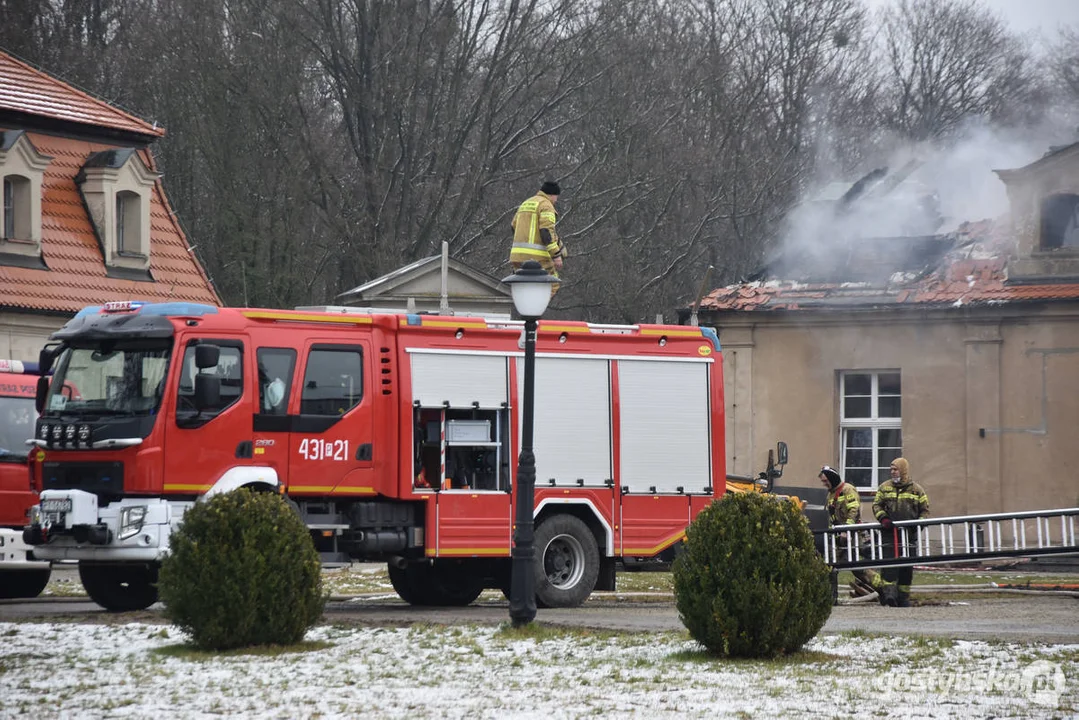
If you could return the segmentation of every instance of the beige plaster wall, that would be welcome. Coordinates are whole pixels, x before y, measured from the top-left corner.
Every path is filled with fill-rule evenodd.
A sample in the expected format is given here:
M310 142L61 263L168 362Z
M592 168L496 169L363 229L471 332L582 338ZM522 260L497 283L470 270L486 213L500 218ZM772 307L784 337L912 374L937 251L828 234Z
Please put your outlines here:
M1007 326L1002 351L1002 411L1001 416L1002 504L1009 509L1031 509L1079 505L1079 357L1079 318L1047 315L1039 318Z
M1079 502L1079 460L1073 448L1079 425L1079 317L1060 310L1017 317L989 314L843 315L788 317L731 317L718 326L725 359L728 472L749 475L764 469L768 451L778 439L788 442L791 456L782 484L817 487L816 474L822 464L839 465L838 371L900 369L902 381L904 455L911 461L913 476L927 488L935 516L1070 506ZM868 503L863 507L863 518L870 519Z
M0 313L0 358L36 362L40 351L47 341L50 334L60 328L67 321L66 317L36 315L32 314Z

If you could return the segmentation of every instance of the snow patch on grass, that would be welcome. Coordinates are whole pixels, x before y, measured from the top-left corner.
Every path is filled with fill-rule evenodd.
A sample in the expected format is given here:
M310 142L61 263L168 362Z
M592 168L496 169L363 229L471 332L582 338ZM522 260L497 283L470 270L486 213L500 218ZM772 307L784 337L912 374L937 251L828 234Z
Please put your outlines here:
M187 649L175 628L135 623L114 626L54 623L0 623L0 717L57 716L68 718L128 717L337 718L359 717L462 718L561 718L638 716L652 718L887 716L893 713L922 718L1072 716L1079 708L1079 646L954 641L940 638L891 638L856 632L817 638L801 654L771 661L735 661L710 658L684 633L609 633L540 626L531 634L486 626L413 626L408 628L317 626L306 635L307 644L277 652L198 653ZM975 682L913 692L897 686L896 697L887 697L896 679L907 677L977 677L1016 678L1037 661L1059 668L1067 680L1054 705L1037 704L1022 692L987 692Z

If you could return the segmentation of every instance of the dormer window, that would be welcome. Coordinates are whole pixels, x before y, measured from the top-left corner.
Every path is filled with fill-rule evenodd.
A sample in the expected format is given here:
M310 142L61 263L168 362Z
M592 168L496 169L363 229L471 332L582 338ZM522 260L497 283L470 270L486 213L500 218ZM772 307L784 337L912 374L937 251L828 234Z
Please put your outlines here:
M95 153L89 157L76 178L90 213L110 274L129 278L150 280L150 206L154 184L159 175L147 167L138 151L130 148Z
M0 131L0 181L2 185L2 203L0 207L0 263L4 263L3 254L11 261L13 256L20 256L16 264L22 264L26 258L35 258L34 262L40 262L41 223L41 200L43 171L52 159L37 152L25 131Z
M1079 195L1071 194L1055 194L1048 197L1042 202L1041 213L1041 240L1040 245L1042 250L1054 250L1064 248L1079 250Z

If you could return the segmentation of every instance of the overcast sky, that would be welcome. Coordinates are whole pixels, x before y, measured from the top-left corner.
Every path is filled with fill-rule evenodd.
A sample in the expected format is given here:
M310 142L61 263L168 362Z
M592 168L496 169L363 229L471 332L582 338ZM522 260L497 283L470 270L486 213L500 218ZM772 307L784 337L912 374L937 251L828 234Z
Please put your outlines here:
M1047 40L1055 37L1059 25L1074 25L1079 27L1079 0L981 0L982 4L991 9L1006 20L1018 32L1039 31ZM894 4L897 0L865 0L872 9Z

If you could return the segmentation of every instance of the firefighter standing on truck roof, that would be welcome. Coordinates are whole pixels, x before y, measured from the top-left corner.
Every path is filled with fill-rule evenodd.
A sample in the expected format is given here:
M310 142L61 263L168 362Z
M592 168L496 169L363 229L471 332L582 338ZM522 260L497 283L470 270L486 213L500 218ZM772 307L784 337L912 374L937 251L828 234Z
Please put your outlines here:
M844 482L837 471L826 465L821 468L818 478L828 489L826 504L829 512L830 525L834 527L846 525L861 524L860 507L861 503L857 488ZM855 580L850 585L856 597L879 591L882 584L881 576L872 569L852 570ZM840 553L846 552L846 536L840 536ZM866 539L859 532L859 545L866 545Z
M899 531L891 524L896 521L919 519L929 516L929 501L925 490L911 479L908 460L899 457L890 464L891 479L882 484L877 491L873 505L873 513L881 525L885 557L902 555L902 547L898 542ZM909 607L909 599L914 570L910 566L898 568L885 568L882 573L884 581L880 593L881 605Z
M539 192L522 203L519 207L511 223L514 231L513 243L509 259L515 270L519 269L524 262L531 260L539 262L545 271L558 278L567 253L555 230L557 217L554 205L557 201L560 193L560 187L557 182L549 180L542 184ZM555 283L552 287L552 295L558 290L559 284Z

